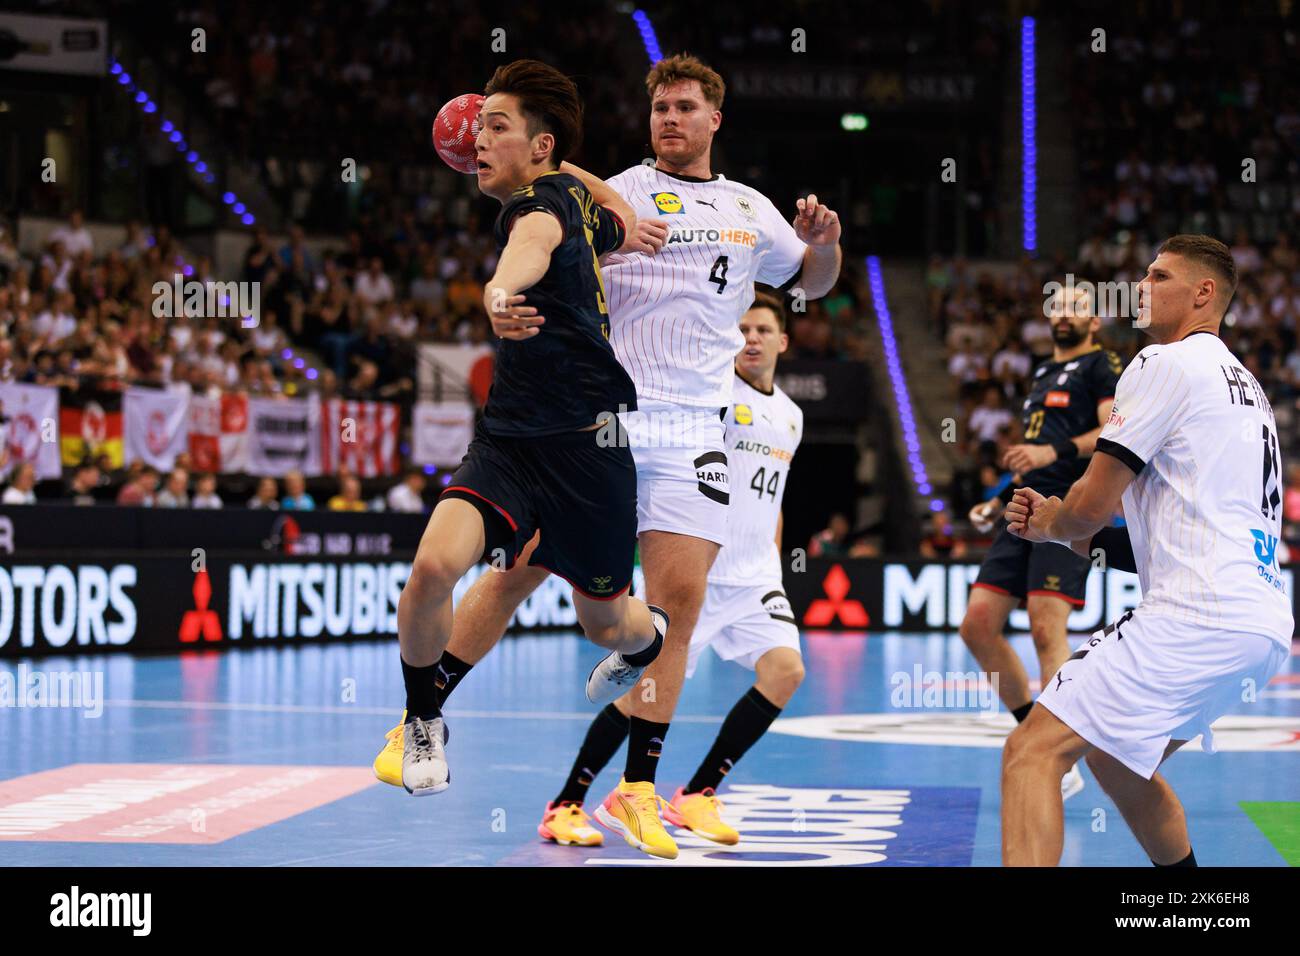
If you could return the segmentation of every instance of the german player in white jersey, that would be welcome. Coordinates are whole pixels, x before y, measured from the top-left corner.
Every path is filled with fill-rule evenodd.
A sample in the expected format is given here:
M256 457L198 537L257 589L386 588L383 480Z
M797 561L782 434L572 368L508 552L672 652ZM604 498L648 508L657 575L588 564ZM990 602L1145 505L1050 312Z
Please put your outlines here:
M638 541L648 600L664 610L669 624L659 658L644 671L644 691L623 695L629 703L628 757L623 778L604 803L605 815L629 843L652 855L673 859L678 851L659 818L654 775L684 678L690 642L705 597L708 573L725 539L730 485L722 417L731 401L733 360L743 343L737 324L752 300L755 281L795 291L804 298L820 298L834 286L841 264L839 217L813 195L797 200L793 222L787 222L761 193L712 173L712 141L721 125L725 86L719 74L692 56L678 55L657 62L647 75L654 165L634 166L609 181L635 210L638 222L620 253L601 260L615 353L636 383L638 412L623 419L637 469ZM515 608L546 578L546 571L521 561L509 572L480 576L458 608L452 640L443 656L444 698L502 635ZM643 675L615 653L601 662L588 680L588 699L602 704L635 687ZM566 162L559 171L575 175L597 195L605 183ZM376 763L376 773L387 779L380 767L401 744L395 740Z
M1138 606L1095 635L1058 669L1024 723L1007 739L1002 776L1003 863L1010 865L1056 865L1064 843L1060 775L1083 755L1155 866L1196 866L1183 807L1157 768L1182 745L1200 734L1204 751L1213 752L1212 722L1245 699L1244 687L1264 687L1289 656L1294 627L1291 603L1275 554L1282 527L1280 456L1274 415L1261 386L1217 335L1238 277L1229 249L1209 236L1178 235L1164 242L1140 285L1140 322L1156 344L1144 348L1122 374L1111 413L1087 470L1063 500L1020 489L1006 512L1013 532L1031 541L1058 541L1085 555L1100 546L1113 566L1137 571L1143 595ZM1122 500L1127 529L1106 528Z

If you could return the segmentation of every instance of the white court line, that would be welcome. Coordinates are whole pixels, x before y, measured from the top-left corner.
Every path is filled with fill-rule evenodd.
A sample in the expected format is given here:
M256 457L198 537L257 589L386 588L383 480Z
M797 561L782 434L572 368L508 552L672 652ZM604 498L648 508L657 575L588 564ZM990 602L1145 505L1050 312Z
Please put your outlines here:
M324 715L341 714L394 717L399 713L390 707L386 708L348 706L320 706L223 702L128 699L105 700L105 706L122 708L289 713ZM560 720L591 721L595 715L590 712L567 712L547 711L529 712L465 710L449 709L446 714L450 718L528 720ZM674 718L673 723L719 724L724 720L722 716L680 715Z

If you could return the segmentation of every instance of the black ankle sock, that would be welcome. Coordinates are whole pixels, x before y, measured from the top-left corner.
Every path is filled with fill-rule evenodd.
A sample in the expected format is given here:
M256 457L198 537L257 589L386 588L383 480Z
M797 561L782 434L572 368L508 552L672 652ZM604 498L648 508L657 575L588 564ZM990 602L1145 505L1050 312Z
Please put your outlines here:
M1020 723L1024 721L1034 705L1033 700L1011 711L1017 723Z
M437 665L437 675L435 681L437 692L437 699L439 710L444 705L447 699L471 669L473 665L460 659L445 650Z
M412 666L402 659L401 664L406 693L407 722L417 718L428 720L441 716L436 683L437 663L422 667Z
M650 645L641 651L630 654L622 653L623 661L635 667L646 667L655 660L662 649L663 637L657 634Z
M1181 868L1198 866L1194 856L1194 852L1189 846L1189 853L1185 858L1177 862L1170 864L1160 864L1152 861L1153 865L1158 868L1172 868L1176 867Z
M725 719L712 747L686 787L684 792L697 793L706 789L716 789L724 777L745 752L764 734L781 710L762 695L756 687L752 687L735 705Z
M670 725L666 723L658 723L631 716L629 729L628 752L624 776L625 782L654 782L662 746Z
M600 711L589 727L572 769L562 789L553 802L557 805L566 802L583 803L594 779L616 753L629 733L629 718L624 716L612 702Z

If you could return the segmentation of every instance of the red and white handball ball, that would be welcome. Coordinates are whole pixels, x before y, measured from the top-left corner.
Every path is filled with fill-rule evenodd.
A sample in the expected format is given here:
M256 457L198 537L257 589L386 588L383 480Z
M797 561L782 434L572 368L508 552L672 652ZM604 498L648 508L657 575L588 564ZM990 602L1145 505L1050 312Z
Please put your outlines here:
M437 154L452 168L462 173L473 174L477 172L477 166L475 142L480 129L479 116L485 97L479 94L464 94L449 101L439 110L433 126L432 137Z

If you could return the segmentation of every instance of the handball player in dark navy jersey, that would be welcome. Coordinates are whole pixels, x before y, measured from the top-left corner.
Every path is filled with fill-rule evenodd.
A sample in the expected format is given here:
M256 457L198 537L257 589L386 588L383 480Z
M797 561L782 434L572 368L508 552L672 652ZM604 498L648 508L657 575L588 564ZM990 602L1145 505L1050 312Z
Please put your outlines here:
M599 179L581 180L557 169L579 143L583 110L573 81L539 61L521 60L498 69L486 88L477 143L479 189L504 204L493 230L501 253L495 275L485 285L484 304L499 342L493 381L484 412L466 456L433 510L399 603L398 626L408 710L402 733L402 785L415 796L439 792L449 785L438 685L454 678L442 658L453 628L453 586L481 559L503 569L512 566L536 534L539 539L527 559L570 581L579 623L589 639L613 652L599 664L588 687L607 685L609 701L625 693L659 652L667 617L629 595L637 531L635 466L627 443L607 440L614 411L636 408L635 387L608 344L608 316L597 257L621 247L636 218L631 208Z
M1029 393L1022 410L1023 442L1008 449L1002 465L1015 475L1002 494L971 510L970 520L981 530L990 530L1019 486L1047 486L1063 497L1084 472L1103 425L1107 421L1122 367L1119 357L1093 341L1100 326L1084 289L1060 290L1047 301L1046 310L1054 338L1054 354L1035 368ZM1000 700L1020 722L1033 706L1028 677L1021 660L1001 636L1010 612L1018 606L1026 606L1040 669L1040 687L1045 685L1070 655L1067 634L1068 613L1083 606L1090 561L1066 547L1050 543L1030 543L1009 533L1005 521L999 521L998 532L980 568L959 633L985 672L997 674ZM1070 797L1085 785L1076 767L1062 781L1063 796Z

